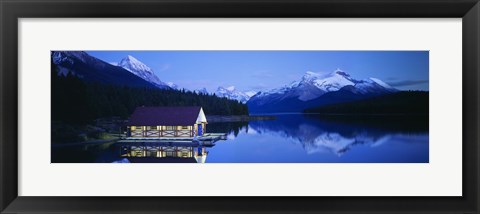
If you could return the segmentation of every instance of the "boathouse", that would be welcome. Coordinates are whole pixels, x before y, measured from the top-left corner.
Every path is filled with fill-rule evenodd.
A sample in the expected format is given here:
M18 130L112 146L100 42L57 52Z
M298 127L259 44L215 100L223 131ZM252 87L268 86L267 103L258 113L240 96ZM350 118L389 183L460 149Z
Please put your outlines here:
M162 137L177 137L179 138L201 136L206 132L206 126L207 122L206 117L201 107L137 107L127 123L127 137L157 138Z

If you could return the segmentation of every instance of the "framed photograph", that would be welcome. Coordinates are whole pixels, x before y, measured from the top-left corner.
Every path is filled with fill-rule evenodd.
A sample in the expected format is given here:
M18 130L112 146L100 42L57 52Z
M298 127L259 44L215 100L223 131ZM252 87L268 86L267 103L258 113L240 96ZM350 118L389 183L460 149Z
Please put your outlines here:
M39 1L1 1L2 26L1 49L1 194L0 207L2 213L37 212L156 212L160 213L193 212L358 213L478 213L479 205L478 165L479 161L478 131L479 1L300 1L129 1Z

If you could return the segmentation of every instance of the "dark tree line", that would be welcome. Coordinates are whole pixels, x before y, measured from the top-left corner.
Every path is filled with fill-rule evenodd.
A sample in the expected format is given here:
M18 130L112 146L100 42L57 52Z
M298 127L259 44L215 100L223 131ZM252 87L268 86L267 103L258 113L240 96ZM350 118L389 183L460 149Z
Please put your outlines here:
M141 88L86 82L70 73L66 75L57 75L57 68L52 62L52 70L51 74L52 84L52 120L70 123L85 124L97 118L110 117L116 117L127 118L139 106L202 106L205 114L226 115L248 115L248 106L237 101L206 94L198 94L193 92L182 90L165 90L154 88Z
M429 93L424 91L404 91L396 93L380 96L358 101L334 104L316 107L316 108L307 109L303 112L310 113L333 114L394 114L417 115L428 115L429 111Z

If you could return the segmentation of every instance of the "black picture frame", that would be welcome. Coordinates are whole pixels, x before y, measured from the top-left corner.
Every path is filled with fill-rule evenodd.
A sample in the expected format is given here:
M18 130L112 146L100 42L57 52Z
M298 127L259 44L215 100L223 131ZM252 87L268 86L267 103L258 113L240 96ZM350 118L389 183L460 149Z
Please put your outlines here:
M477 0L283 0L145 0L141 1L129 0L110 1L80 0L0 0L1 27L0 60L1 69L0 76L1 83L0 112L0 152L1 156L0 171L0 209L2 213L109 213L124 212L141 213L145 212L172 213L260 213L264 212L285 213L422 213L479 213L479 156L480 152L478 144L479 118L478 110L479 75L480 5ZM457 197L18 197L18 117L18 18L34 18L66 18L79 17L102 18L167 17L210 17L214 18L239 17L275 18L280 17L373 17L433 18L454 17L462 18L463 62L462 85L463 111L463 197Z

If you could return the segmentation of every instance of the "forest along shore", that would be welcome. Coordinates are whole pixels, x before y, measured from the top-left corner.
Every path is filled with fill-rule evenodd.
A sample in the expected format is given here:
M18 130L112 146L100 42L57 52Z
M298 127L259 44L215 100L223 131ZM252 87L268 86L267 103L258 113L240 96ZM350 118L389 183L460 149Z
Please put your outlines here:
M207 121L210 123L221 122L243 122L257 120L275 120L276 118L276 116L272 116L268 115L269 116L263 115L258 115L254 116L246 115L206 115L207 119Z

